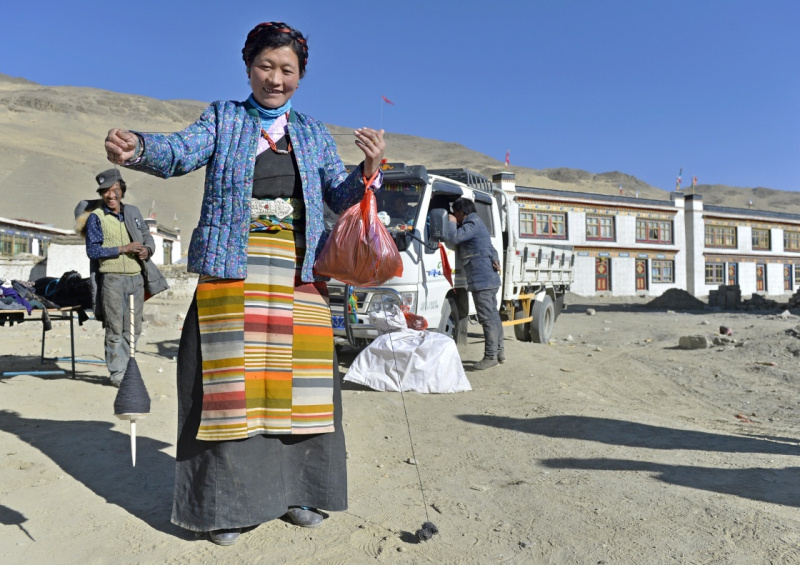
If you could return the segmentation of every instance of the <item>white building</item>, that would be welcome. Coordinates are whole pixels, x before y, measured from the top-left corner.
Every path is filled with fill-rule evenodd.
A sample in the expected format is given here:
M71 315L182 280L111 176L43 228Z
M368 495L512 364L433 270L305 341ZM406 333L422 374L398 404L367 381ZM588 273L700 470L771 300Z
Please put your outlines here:
M65 272L75 270L83 277L89 277L89 260L86 255L84 238L71 230L60 229L30 221L0 218L0 278L20 280L35 280L44 276L60 278ZM167 228L158 224L154 218L145 219L155 243L156 251L151 259L158 265L170 265L178 262L182 253L180 230Z
M684 214L683 194L676 194L671 202L627 197L523 187L516 187L520 206L520 234L552 243L561 242L576 248L575 280L571 291L581 295L659 295L671 288L686 288Z
M686 208L687 254L690 258L691 274L687 281L687 291L696 296L705 296L720 285L738 284L743 295L755 293L770 295L793 294L800 285L800 216L786 213L712 206L704 206L701 195L686 195Z
M632 295L657 296L671 288L683 289L698 297L704 297L721 284L738 284L743 295L757 293L769 295L793 294L800 286L800 215L703 205L702 195L673 192L669 201L514 186L514 173L503 172L493 176L494 185L516 190L520 207L519 234L524 237L573 246L575 250L575 281L570 290L584 296L604 295L621 296Z

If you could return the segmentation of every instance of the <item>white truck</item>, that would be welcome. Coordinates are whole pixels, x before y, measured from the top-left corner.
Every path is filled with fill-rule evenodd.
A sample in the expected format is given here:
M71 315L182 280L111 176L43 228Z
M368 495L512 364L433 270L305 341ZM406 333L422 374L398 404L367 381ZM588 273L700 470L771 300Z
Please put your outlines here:
M520 236L520 218L524 222L535 222L532 197L526 198L524 187L517 190L512 173L504 172L494 175L494 183L487 177L466 169L450 169L428 170L424 167L396 163L383 165L384 185L377 194L379 216L390 232L403 260L403 274L388 281L380 287L355 288L333 279L329 284L332 320L336 344L363 347L379 334L369 322L369 312L384 311L392 304L426 319L429 329L451 336L459 346L466 343L468 326L471 321L477 323L474 306L461 269L457 248L442 243L451 202L463 196L475 202L478 214L487 227L502 264L501 272L502 284L498 292L498 302L504 326L513 326L516 339L544 343L549 340L556 318L565 306L564 298L573 280L574 253L571 246L554 244ZM448 263L452 268L452 285L444 274Z

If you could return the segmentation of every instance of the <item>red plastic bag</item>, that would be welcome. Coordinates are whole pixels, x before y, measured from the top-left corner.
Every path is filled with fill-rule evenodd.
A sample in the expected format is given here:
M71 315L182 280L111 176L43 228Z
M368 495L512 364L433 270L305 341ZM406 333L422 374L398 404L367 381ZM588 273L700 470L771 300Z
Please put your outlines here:
M377 203L373 190L367 189L361 202L346 210L333 226L331 233L315 263L314 270L316 275L330 277L355 286L366 287L381 285L393 277L401 276L403 272L402 260L392 237L377 216Z
M404 316L406 321L407 327L410 329L421 331L428 328L428 324L426 319L422 316L418 315L408 312L404 312Z

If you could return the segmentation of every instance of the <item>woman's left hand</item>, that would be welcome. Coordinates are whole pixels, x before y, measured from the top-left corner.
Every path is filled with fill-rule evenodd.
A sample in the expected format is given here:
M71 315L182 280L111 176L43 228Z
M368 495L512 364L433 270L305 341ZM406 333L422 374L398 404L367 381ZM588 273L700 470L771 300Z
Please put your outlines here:
M365 153L364 166L364 174L369 179L378 169L383 158L386 146L384 139L384 129L376 130L369 128L358 128L354 133L356 138L355 143Z

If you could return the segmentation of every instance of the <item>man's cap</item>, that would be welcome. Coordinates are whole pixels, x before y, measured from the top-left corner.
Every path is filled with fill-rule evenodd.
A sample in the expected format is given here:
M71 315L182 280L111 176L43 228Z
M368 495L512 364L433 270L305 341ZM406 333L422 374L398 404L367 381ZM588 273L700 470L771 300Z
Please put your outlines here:
M115 169L110 169L97 174L96 179L98 186L97 191L100 192L109 188L118 182L123 181L119 170Z

